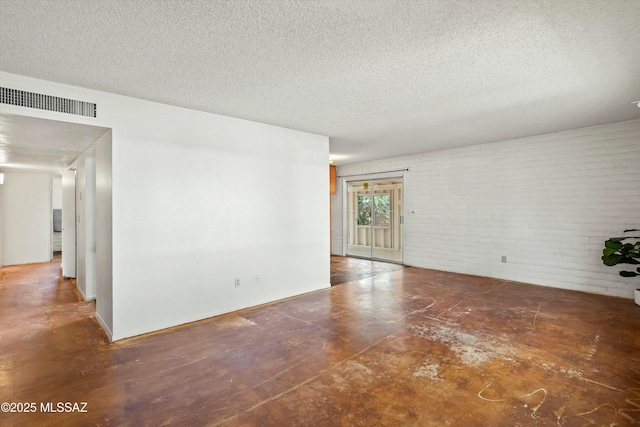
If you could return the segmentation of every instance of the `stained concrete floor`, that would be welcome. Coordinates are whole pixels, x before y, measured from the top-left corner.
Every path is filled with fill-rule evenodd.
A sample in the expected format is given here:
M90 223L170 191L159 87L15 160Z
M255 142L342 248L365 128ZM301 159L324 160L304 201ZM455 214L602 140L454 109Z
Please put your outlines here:
M492 279L411 268L382 272L317 292L110 344L93 319L94 304L79 302L70 282L60 278L60 263L0 268L0 403L87 402L85 413L34 413L0 413L0 425L62 425L317 426L539 426L631 425L640 423L640 308L630 300L568 291Z
M368 260L359 258L336 256L331 256L331 269L330 282L332 286L353 281L364 279L384 273L402 269L406 267L400 264L376 261Z

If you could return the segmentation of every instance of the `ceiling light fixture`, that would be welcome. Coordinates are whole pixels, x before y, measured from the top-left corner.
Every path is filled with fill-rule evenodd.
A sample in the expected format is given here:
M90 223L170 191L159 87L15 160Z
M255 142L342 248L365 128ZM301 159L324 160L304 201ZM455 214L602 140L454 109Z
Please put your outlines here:
M640 108L640 101L635 101L633 102L632 103L632 104L636 104L637 107Z

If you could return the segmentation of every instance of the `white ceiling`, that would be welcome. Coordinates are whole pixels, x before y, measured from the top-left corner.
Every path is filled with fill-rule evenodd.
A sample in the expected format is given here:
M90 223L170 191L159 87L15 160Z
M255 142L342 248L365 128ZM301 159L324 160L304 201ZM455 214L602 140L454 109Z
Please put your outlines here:
M640 110L631 103L640 99L640 0L315 0L154 1L150 0L0 0L0 70L49 80L297 129L331 136L331 149L337 164L456 147L639 118Z
M99 127L7 114L0 114L0 172L15 171L34 171L59 174L61 170L70 164L103 135L108 129Z

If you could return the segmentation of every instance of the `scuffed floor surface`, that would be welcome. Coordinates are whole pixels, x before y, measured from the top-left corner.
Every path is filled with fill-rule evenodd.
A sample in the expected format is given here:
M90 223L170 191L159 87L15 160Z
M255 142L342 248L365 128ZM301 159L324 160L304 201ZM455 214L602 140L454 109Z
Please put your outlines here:
M0 268L0 402L87 402L86 413L32 413L28 414L0 413L0 425L203 426L593 426L631 425L640 423L640 308L629 300L414 268L389 271L321 291L147 335L109 344L93 318L94 305L78 301L70 282L59 278L59 263Z

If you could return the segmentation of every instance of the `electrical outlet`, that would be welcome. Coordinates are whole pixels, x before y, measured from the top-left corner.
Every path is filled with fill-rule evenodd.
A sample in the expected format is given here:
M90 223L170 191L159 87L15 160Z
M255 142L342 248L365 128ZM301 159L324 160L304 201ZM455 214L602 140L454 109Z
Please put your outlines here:
M255 277L255 281L257 284L260 283L261 278L259 277L261 276L257 275Z
M501 262L503 263L507 263L507 256L501 256Z
M240 280L241 279L237 278L235 280L235 287L240 287Z

